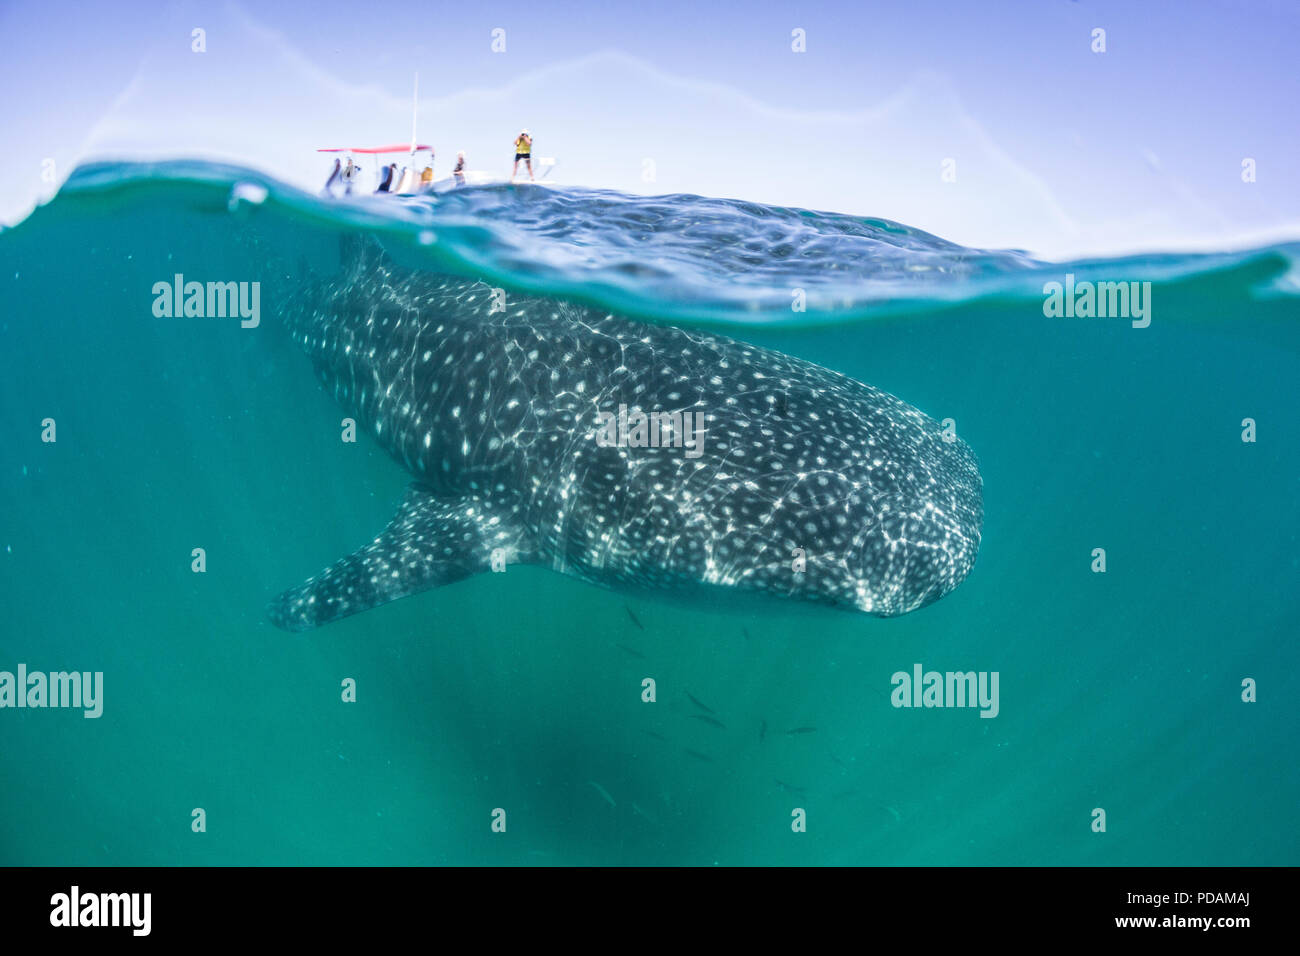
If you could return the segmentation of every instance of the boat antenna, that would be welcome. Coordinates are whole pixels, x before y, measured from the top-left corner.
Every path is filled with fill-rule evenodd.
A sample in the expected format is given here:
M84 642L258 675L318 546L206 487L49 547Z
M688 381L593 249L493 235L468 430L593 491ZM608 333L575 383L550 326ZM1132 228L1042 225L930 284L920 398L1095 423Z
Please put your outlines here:
M416 135L416 122L418 110L418 72L416 72L414 82L413 106L412 125L412 135L410 147L410 154L414 157L418 141Z

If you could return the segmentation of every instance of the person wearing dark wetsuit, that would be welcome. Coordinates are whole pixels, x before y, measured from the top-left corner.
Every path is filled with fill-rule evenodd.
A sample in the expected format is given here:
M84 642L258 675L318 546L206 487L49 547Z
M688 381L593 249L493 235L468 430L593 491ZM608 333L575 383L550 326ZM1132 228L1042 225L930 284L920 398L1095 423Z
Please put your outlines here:
M341 177L341 160L336 158L333 170L326 183L322 191L323 195L333 195L333 188L335 184Z

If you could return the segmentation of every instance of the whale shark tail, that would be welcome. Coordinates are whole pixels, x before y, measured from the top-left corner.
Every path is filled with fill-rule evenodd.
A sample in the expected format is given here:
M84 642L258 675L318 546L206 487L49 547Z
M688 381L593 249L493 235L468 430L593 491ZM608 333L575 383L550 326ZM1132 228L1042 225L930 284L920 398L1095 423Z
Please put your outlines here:
M511 524L479 497L439 498L423 487L413 484L389 526L370 544L345 557L302 584L278 595L267 608L271 622L288 631L300 632L491 569L503 570L506 564L531 560L531 553Z

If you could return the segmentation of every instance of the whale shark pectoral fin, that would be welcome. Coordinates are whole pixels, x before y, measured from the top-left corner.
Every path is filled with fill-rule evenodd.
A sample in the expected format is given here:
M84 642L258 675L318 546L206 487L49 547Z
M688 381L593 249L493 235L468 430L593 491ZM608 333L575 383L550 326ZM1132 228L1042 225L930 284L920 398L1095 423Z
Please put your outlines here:
M478 498L439 499L417 485L411 486L401 507L383 533L370 544L345 557L297 587L284 592L273 600L267 611L272 623L288 631L303 631L488 570L498 549L498 557L516 564L522 556L522 535L507 521Z

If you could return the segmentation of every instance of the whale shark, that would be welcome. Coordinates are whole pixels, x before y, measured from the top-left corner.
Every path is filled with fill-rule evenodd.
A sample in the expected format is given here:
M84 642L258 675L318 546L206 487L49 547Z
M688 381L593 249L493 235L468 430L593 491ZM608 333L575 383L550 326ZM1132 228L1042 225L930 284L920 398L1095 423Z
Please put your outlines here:
M299 632L509 564L535 564L609 589L703 597L775 597L885 617L905 614L936 601L962 583L975 563L982 525L982 483L976 458L965 442L917 409L884 391L804 360L708 332L641 322L576 302L493 289L483 281L401 268L372 248L332 281L315 280L285 316L290 333L347 414L411 474L413 480L389 525L369 543L273 600L267 612L274 625Z

